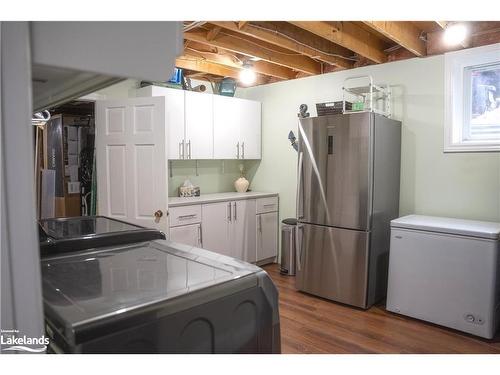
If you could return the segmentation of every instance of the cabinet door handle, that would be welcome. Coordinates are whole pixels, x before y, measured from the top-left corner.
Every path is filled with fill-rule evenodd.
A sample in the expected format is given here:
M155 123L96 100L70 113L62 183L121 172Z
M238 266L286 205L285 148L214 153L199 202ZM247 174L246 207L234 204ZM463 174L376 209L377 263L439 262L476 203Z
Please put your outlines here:
M179 142L179 159L182 159L182 142Z
M246 154L244 154L245 150L245 144L246 143L242 142L242 159L246 158L245 157L244 155Z
M202 235L201 224L199 224L198 227L198 239L199 247L203 248Z
M185 140L182 140L182 155L181 159L185 159Z
M259 231L261 234L262 230L262 215L258 215L259 221L258 219L259 225Z
M228 216L228 221L231 222L231 202L229 202L228 205L228 211L229 209L228 213L229 211Z
M191 142L190 139L187 143L187 147L188 149L187 154L187 158L190 159L191 159Z
M237 221L237 206L235 201L234 204L234 221Z
M178 219L193 218L197 216L197 214L190 214L188 215L184 215L178 216Z
M237 150L237 159L241 158L240 157L240 152L239 150L240 146L239 141L236 146Z

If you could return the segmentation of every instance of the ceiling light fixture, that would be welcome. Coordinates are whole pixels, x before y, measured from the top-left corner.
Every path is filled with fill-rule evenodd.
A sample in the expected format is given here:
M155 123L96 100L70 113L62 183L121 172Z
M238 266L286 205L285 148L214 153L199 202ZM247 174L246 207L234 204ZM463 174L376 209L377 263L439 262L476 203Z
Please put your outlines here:
M256 80L256 74L251 64L247 63L245 63L242 68L239 74L239 78L241 83L245 85L249 85L253 84Z
M451 46L461 44L465 39L467 35L468 31L467 27L462 23L455 23L446 27L444 33L443 39L446 44Z

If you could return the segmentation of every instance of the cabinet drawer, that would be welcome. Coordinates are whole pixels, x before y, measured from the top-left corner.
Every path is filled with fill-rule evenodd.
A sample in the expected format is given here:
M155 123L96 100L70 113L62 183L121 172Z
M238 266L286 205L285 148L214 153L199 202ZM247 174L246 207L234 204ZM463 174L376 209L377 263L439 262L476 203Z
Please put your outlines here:
M201 205L192 205L188 206L173 207L169 209L170 215L170 227L173 227L181 225L193 224L201 222Z
M256 201L256 213L258 214L270 212L278 211L278 197L269 197L265 198L258 198Z

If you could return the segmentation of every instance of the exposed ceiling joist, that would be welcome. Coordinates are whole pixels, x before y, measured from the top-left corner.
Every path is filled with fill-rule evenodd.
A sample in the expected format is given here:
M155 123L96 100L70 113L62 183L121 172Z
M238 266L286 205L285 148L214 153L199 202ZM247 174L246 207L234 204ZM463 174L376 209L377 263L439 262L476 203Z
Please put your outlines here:
M239 69L232 68L218 64L213 63L203 60L196 59L189 56L181 56L176 59L176 66L180 68L219 76L224 77L229 77L238 80L239 78ZM268 79L258 74L255 85L261 84L268 83Z
M448 21L435 21L435 22L441 29L445 29L448 23Z
M385 46L383 42L374 35L360 27L350 22L342 21L335 22L317 21L288 21L292 24L348 49L377 63L382 63L387 61L387 57L384 52Z
M207 36L207 40L212 41L210 40L214 40L221 30L221 29L222 28L217 26L208 31Z
M249 23L248 21L238 21L237 26L238 24L238 29L242 29L245 25Z
M216 39L212 40L207 40L207 30L201 29L199 30L194 30L184 33L184 38L188 40L206 44L248 56L255 57L268 62L280 65L309 74L322 74L321 64L308 57L253 38L233 34L229 31L220 32Z
M218 48L214 49L207 45L196 42L189 42L185 47L184 54L200 59L234 68L241 69L242 65L243 56ZM297 77L297 72L291 69L264 61L255 61L251 63L256 73L262 74L281 79L293 79Z
M289 27L285 30L281 29L289 25L283 22L270 24L266 21L266 27L249 23L243 26L231 21L217 21L212 23L220 27L237 32L250 37L296 52L345 69L353 67L353 63L347 59L335 56L335 54L346 57L350 57L352 52L342 47L332 44L328 52L323 52L318 48L313 48L312 45L320 43L316 35L310 34L307 39L302 35L298 35L297 31L293 30Z
M422 34L422 30L418 29L415 25L410 22L386 21L364 21L364 24L395 42L411 52L417 56L426 56L426 46L424 40L421 39Z
M500 43L500 22L496 21L480 21L476 22L470 22L466 23L469 30L469 34L463 42L457 45L449 45L444 42L444 30L435 31L427 34L427 54L430 55L440 54L464 48L477 47L491 44Z

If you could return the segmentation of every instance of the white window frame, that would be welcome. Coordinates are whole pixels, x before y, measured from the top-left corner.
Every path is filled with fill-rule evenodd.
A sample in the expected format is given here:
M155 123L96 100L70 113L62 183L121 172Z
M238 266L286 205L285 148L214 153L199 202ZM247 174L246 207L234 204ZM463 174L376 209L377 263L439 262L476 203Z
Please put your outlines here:
M500 151L500 139L482 140L468 140L463 137L465 114L470 110L466 108L470 103L465 103L466 97L470 97L470 93L465 92L464 82L467 68L498 63L500 63L500 43L485 46L447 53L445 55L445 107L444 140L444 152L479 152Z

